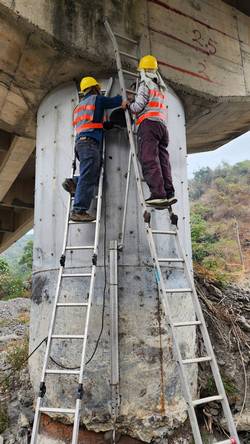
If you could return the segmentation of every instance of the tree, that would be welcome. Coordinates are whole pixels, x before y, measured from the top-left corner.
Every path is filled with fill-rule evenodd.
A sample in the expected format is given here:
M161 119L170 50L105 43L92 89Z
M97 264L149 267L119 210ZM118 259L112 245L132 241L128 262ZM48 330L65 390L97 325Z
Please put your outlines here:
M25 273L31 274L32 270L33 254L33 241L31 240L29 240L26 244L22 255L18 263L21 267L22 271Z
M8 262L2 257L0 257L0 272L1 274L5 274L9 272L10 270Z
M22 296L24 289L24 284L22 278L14 273L13 272L10 268L8 263L4 258L0 258L0 299L6 299L18 297Z

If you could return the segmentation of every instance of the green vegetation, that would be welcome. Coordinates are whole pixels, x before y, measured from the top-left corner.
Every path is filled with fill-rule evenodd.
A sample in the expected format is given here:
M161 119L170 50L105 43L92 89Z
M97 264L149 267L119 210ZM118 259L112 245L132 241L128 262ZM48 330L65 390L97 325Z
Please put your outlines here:
M29 240L25 246L23 252L23 253L18 263L22 272L26 274L30 275L30 274L32 270L33 250L33 241L31 240Z
M224 387L225 390L228 397L233 397L237 396L238 393L237 388L232 380L226 376L222 374L221 374ZM207 378L206 386L204 388L204 392L203 396L213 396L216 392L217 391L216 387L215 382L212 376Z
M26 337L21 341L19 341L12 344L8 349L6 357L6 363L11 367L12 371L16 371L15 376L20 371L23 366L24 361L27 359L28 355L28 337Z
M4 432L8 426L9 421L8 418L8 412L7 405L5 403L1 403L0 406L0 433Z
M213 170L208 167L201 169L194 174L194 178L190 182L190 195L192 204L191 209L191 228L192 242L194 266L197 273L223 284L241 277L244 265L241 260L240 249L242 249L243 258L247 264L250 258L250 253L247 248L247 243L248 223L250 215L250 208L249 204L250 198L250 161L246 160L235 165L231 166L225 163ZM237 225L239 230L240 244L237 239Z
M15 386L19 383L20 376L20 372L27 363L29 345L28 336L25 336L23 340L15 341L8 345L6 352L6 358L5 360L7 365L10 370L7 374L3 374L0 380L0 388L4 389L5 393L9 393L13 388Z
M7 259L3 256L0 256L0 299L4 300L19 297L29 297L31 290L32 257L33 241L29 240L24 247L22 254L19 260L14 262Z

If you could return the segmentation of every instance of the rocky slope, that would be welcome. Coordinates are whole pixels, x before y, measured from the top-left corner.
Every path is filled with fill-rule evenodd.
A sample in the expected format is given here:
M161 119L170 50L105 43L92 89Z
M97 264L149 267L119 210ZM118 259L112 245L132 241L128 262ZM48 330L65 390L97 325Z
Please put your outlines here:
M219 288L216 284L196 277L196 286L202 306L209 332L214 348L224 385L237 426L241 436L241 442L245 444L250 443L250 392L249 388L250 372L250 288L244 288L232 284L223 289ZM200 410L200 418L208 431L212 432L217 429L225 430L225 424L219 404L215 402ZM207 365L203 364L200 369L199 375L200 397L210 396L217 393ZM198 346L202 355L206 355L203 344L198 335Z
M197 277L196 284L219 365L232 410L238 425L242 444L250 444L250 392L248 386L250 375L250 289L242 288L233 284L223 289L219 288L216 284ZM33 416L33 411L32 407L34 394L30 384L27 366L20 370L17 365L27 356L26 340L28 329L30 300L18 298L4 302L0 300L0 376L1 380L0 399L0 443L9 444L27 444L30 438ZM225 427L219 404L214 403L198 412L202 430L204 442L210 444L215 442L213 436L218 440L223 439ZM199 396L208 396L213 394L215 389L207 367L203 363L199 373ZM191 444L192 442L188 423L186 428L171 437L165 437L156 443L165 444ZM60 426L49 419L51 432L55 439L54 443L70 443L70 432L66 425ZM82 432L80 442L96 442L93 432ZM98 434L98 444L108 442L110 438L109 434ZM134 444L140 442L127 438L120 438L120 444ZM198 336L197 346L204 353L202 342ZM15 367L13 374L7 369L11 366ZM64 437L68 436L68 439L62 437L62 427ZM11 374L7 382L6 377ZM44 442L48 443L46 437Z
M32 407L34 394L29 379L28 367L20 368L20 363L27 357L28 349L28 338L30 299L18 298L6 301L0 301L0 443L9 444L28 444L33 418L33 411Z

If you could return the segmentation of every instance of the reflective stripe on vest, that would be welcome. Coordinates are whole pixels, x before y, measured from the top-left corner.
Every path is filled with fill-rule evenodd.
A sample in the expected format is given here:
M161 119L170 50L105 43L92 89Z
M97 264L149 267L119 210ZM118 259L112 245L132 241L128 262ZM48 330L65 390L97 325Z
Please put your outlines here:
M154 118L154 120L156 120L163 121L166 125L167 117L167 116L166 96L159 91L154 89L150 89L149 92L149 101L145 107L142 112L137 115L136 124L137 125L141 125L142 121L148 118Z
M80 101L80 102L73 112L73 125L77 135L81 132L89 132L95 129L103 129L103 122L93 122L94 114L96 106L95 107L96 99L97 95L91 95Z

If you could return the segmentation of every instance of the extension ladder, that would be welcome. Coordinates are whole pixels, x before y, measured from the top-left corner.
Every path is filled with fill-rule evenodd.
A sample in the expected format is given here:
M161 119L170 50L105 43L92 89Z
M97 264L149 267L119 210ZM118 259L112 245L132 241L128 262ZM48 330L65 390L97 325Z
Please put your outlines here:
M186 403L193 434L195 444L202 444L202 439L196 414L195 407L214 401L220 401L231 437L225 440L219 442L216 444L240 444L236 429L220 374L217 362L209 336L202 311L196 291L188 262L180 241L177 226L172 230L157 230L152 228L150 224L150 214L147 210L143 192L142 181L138 164L136 152L136 146L129 112L127 109L125 113L130 149L130 158L132 161L142 213L145 222L146 234L153 263L160 297L162 302L167 321L171 331L173 342L175 355L179 370L183 394ZM198 364L203 362L209 362L218 394L201 399L197 399L193 400L188 381L185 367L194 364ZM183 328L193 327L199 326L206 349L207 356L183 359L177 337L177 330ZM138 42L129 38L113 32L106 18L104 24L112 42L114 50L120 87L123 99L127 99L127 92L131 92L126 87L124 76L133 77L138 78L138 73L124 69L120 56L135 60L136 56L120 50L117 42L117 38L138 46ZM184 293L191 295L194 311L196 316L196 320L187 320L184 322L178 322L174 321L170 308L169 298ZM186 288L166 288L161 268L163 264L172 264L177 262L182 263L188 287ZM158 258L154 235L160 235L174 238L179 258ZM171 221L173 225L174 216L170 208Z
M90 223L95 225L94 245L86 245L76 246L68 245L69 225L77 225L81 222L74 222L69 220L71 205L74 198L69 196L66 215L66 221L63 240L63 245L55 297L50 324L41 378L39 394L37 400L31 440L31 444L36 444L39 431L41 413L55 413L69 415L74 415L74 421L72 437L72 444L77 444L79 431L81 402L83 397L83 379L86 362L86 352L92 299L95 283L99 241L102 205L105 157L105 138L103 142L102 164L99 178L97 200L96 220ZM46 378L50 375L79 375L76 402L74 408L67 408L47 407L42 405L46 390ZM50 356L51 346L54 339L70 340L73 339L82 341L82 351L78 369L48 369L48 364ZM56 321L60 307L72 307L86 309L86 314L84 330L84 334L75 335L69 334L54 334L56 325ZM88 302L59 302L62 280L68 278L90 279ZM88 250L93 251L91 273L79 273L71 274L67 273L65 269L66 255L68 251L74 251L76 250L80 251ZM108 83L105 93L108 96L112 86L112 77ZM75 157L72 164L71 177L73 177L75 169Z

